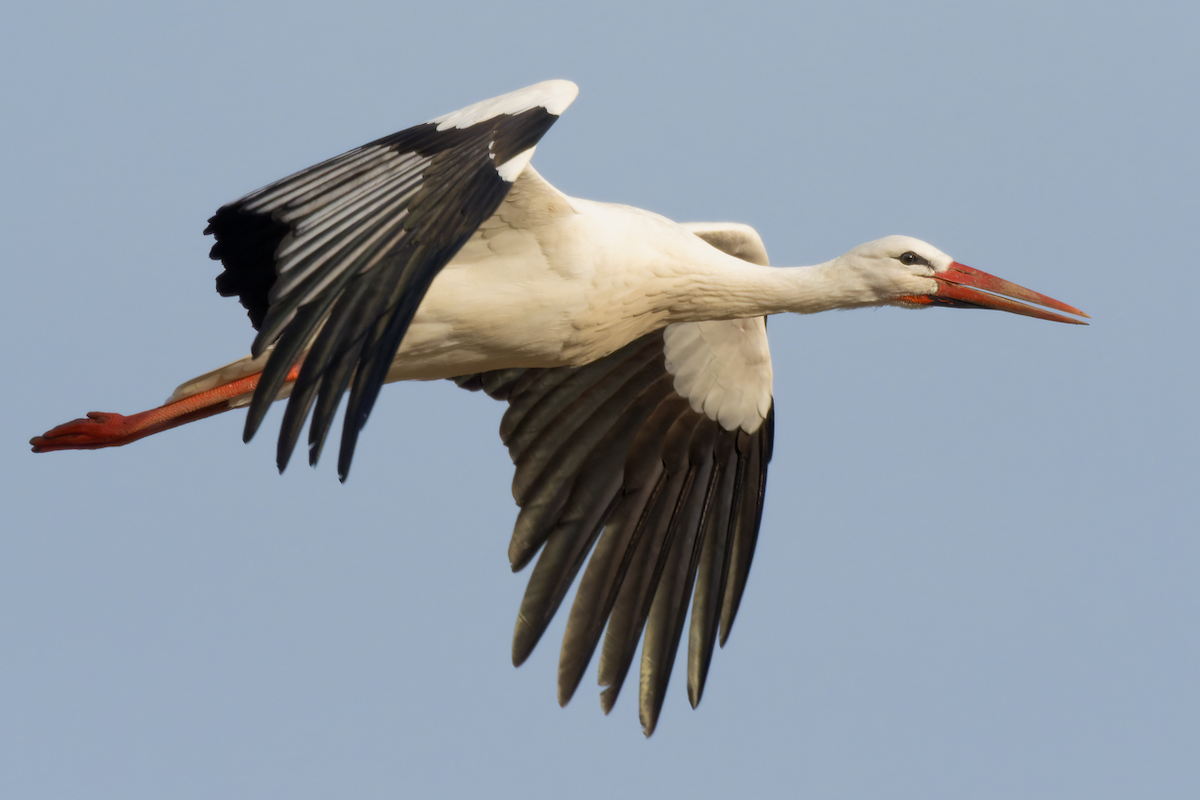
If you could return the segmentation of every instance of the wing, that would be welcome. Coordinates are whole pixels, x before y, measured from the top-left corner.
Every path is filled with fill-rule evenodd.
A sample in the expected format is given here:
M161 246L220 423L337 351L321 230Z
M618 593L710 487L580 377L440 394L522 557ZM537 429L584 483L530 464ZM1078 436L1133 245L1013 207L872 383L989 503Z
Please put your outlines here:
M250 440L297 360L304 359L285 411L277 458L281 471L286 465L310 410L316 402L309 434L309 461L315 465L344 391L351 387L339 457L339 476L346 479L357 438L410 322L433 279L483 221L495 211L531 157L536 143L576 96L577 88L568 81L548 81L478 104L378 140L283 179L219 209L206 230L217 238L210 255L226 268L216 281L222 296L239 296L258 332L251 351L256 358L273 347L247 417L245 439Z
M753 364L729 359L748 352L766 355L765 329L762 318L721 323L680 324L645 336L605 358L580 368L512 369L460 377L457 384L510 402L500 428L516 467L512 491L520 509L508 554L515 572L528 564L540 550L516 621L513 662L521 665L538 643L583 564L588 561L569 616L560 658L558 690L562 705L571 699L604 633L599 673L605 714L616 701L644 631L638 716L648 736L656 726L691 599L688 657L688 694L693 708L700 702L715 644L724 645L739 607L757 540L773 436L769 356Z

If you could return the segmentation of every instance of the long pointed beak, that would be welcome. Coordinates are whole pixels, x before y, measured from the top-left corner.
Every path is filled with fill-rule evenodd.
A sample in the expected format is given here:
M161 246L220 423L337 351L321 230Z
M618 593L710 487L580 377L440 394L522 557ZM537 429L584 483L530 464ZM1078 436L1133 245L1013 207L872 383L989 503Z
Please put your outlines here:
M1089 323L1044 310L1048 308L1085 318L1091 318L1087 314L1071 306L1013 283L957 262L952 262L946 270L932 276L939 284L935 294L904 298L910 301L922 304L935 304L956 307L967 307L1000 310L1050 321L1084 325ZM1039 308L1026 303L1036 304L1046 308Z

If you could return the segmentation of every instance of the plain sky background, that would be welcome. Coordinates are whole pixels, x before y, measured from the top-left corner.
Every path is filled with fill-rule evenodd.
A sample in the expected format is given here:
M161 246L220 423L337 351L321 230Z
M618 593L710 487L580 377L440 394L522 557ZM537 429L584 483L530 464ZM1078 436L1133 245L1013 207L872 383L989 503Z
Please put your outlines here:
M1186 798L1200 797L1200 480L1197 419L1200 7L1194 2L624 2L9 3L0 14L0 239L3 243L5 407L0 438L0 796L22 800L471 797ZM177 383L242 355L253 335L241 306L215 294L204 221L221 204L320 159L479 100L555 76L577 81L581 96L540 145L534 165L567 194L640 206L679 220L733 220L755 225L777 265L817 263L886 233L917 235L961 260L1082 308L1095 317L1088 329L987 312L880 310L773 319L777 430L762 535L741 615L693 713L678 669L655 736L642 739L631 682L609 718L599 713L593 669L568 709L558 709L554 689L561 618L525 667L512 669L509 638L526 577L508 572L511 466L495 431L504 406L442 382L385 388L343 487L333 461L276 475L272 434L278 410L249 447L236 412L118 449L31 456L26 439L92 409L134 413L161 402Z

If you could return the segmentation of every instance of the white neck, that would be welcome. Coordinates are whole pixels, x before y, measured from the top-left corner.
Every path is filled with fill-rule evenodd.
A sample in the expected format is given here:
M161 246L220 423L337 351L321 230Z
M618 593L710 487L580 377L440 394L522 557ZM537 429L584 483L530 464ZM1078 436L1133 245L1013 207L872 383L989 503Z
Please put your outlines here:
M694 265L685 278L686 286L680 285L681 291L675 293L666 317L669 322L688 322L712 319L739 319L786 312L811 313L876 305L884 302L884 297L855 271L846 269L840 258L814 266L781 268L757 266L732 257L725 257L717 263Z

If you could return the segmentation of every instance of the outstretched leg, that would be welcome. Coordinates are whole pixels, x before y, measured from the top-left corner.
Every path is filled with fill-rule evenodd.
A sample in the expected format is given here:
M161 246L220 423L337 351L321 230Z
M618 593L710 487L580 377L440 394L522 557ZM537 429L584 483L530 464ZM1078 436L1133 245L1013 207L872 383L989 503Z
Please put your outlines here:
M32 451L36 453L73 449L96 449L123 445L147 436L190 422L225 412L239 405L230 402L255 390L262 375L258 372L141 413L129 416L106 412L89 412L86 417L57 426L44 434L31 439ZM296 365L285 380L294 381L300 369Z

